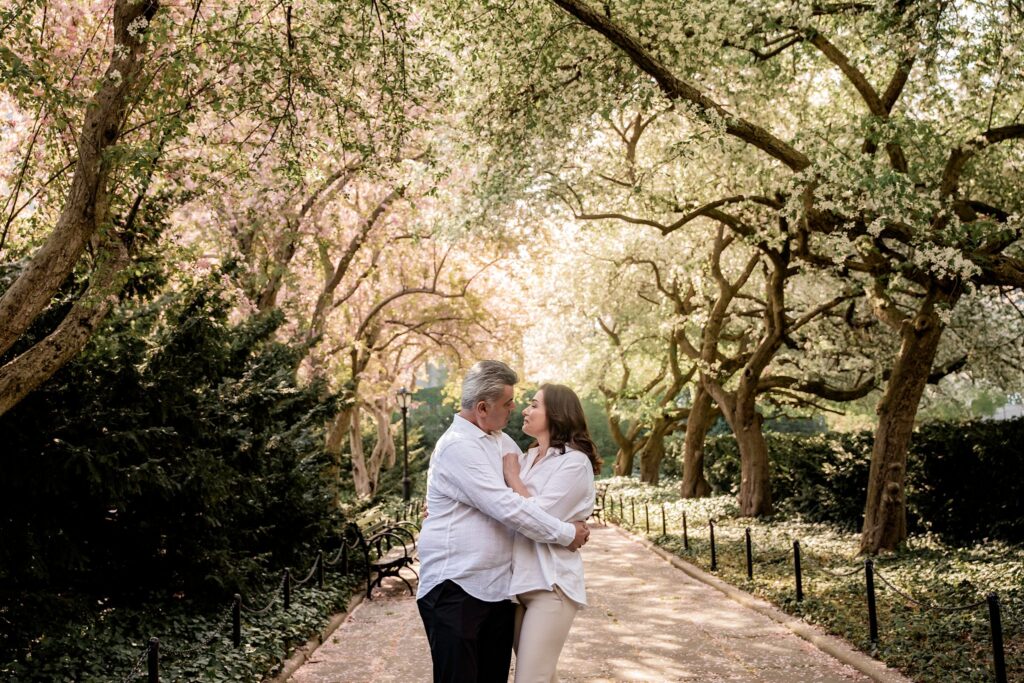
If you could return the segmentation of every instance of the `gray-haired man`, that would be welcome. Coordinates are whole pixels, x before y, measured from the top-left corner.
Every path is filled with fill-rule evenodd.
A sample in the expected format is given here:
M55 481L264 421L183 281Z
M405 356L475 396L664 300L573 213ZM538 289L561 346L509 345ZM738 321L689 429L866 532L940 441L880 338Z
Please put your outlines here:
M508 600L514 532L519 532L537 542L561 544L575 550L585 542L589 533L585 523L568 524L547 514L530 499L519 496L506 486L502 471L503 453L521 451L513 440L501 431L514 408L513 388L518 379L515 371L499 361L479 361L468 372L462 386L461 410L436 445L428 473L427 504L430 513L423 526L418 543L421 571L417 602L431 648L434 682L507 682L514 630L514 605Z

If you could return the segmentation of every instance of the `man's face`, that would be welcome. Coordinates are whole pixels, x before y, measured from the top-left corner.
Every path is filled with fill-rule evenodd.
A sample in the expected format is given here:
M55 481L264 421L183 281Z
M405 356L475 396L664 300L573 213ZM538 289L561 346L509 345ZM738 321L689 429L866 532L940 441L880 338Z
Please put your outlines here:
M479 427L488 432L494 432L503 429L507 424L514 406L514 393L512 385L505 385L503 394L499 400L478 403Z

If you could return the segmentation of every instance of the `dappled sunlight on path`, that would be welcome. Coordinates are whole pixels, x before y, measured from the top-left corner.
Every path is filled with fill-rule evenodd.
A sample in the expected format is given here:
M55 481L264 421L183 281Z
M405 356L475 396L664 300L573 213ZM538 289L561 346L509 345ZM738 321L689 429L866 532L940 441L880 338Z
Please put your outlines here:
M749 681L757 683L792 683L870 681L867 677L827 655L771 619L745 607L683 573L637 543L612 529L597 527L584 551L590 607L579 614L559 664L560 681L571 682L629 681ZM377 681L430 681L430 661L426 640L414 601L400 582L388 580L382 595L362 604L290 680L294 683L327 683Z

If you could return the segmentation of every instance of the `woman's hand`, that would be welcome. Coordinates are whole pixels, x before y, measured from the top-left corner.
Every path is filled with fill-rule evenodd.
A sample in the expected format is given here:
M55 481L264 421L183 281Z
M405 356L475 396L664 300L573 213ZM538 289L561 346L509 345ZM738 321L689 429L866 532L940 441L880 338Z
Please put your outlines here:
M520 466L518 453L508 452L503 457L503 472L506 483L508 486L515 488L513 485L520 482Z

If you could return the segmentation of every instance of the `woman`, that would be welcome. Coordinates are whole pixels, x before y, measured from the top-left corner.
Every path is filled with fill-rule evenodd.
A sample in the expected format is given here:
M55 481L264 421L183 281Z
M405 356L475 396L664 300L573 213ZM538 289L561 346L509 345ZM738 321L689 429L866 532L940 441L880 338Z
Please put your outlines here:
M594 475L600 471L600 460L589 434L580 400L572 390L562 385L544 383L524 410L524 432L537 440L524 456L511 453L504 455L503 465L506 483L521 496L534 498L547 513L569 522L588 519L594 508ZM515 624L514 650L516 654L515 683L546 683L556 680L557 661L577 611L586 604L582 555L564 547L537 543L517 533L513 547L513 567L510 593L518 603Z

